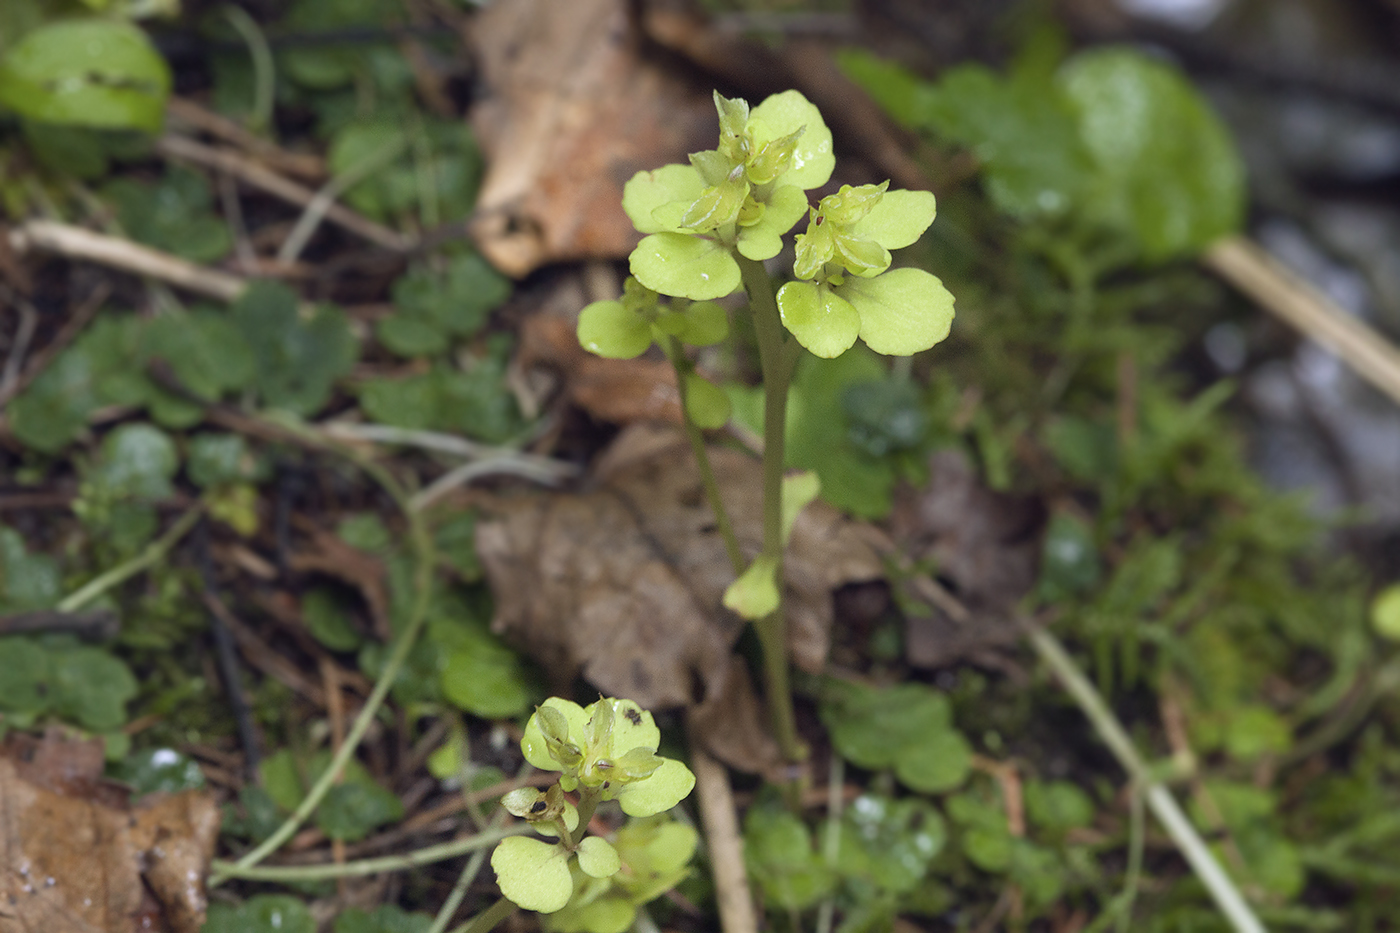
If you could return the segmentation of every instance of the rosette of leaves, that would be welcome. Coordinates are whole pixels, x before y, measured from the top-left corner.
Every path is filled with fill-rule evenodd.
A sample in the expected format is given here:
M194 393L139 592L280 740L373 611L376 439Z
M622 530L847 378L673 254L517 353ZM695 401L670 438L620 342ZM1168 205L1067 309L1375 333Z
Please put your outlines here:
M921 269L905 268L889 271L892 259L890 251L914 244L933 221L937 210L934 195L928 191L888 190L888 181L877 185L843 186L838 193L825 197L810 213L807 232L796 237L795 281L785 284L776 295L782 322L804 347L819 357L832 358L844 353L859 338L878 353L906 356L933 346L948 336L954 313L954 299L937 277Z
M771 96L751 110L746 101L714 95L721 129L717 149L691 154L689 165L673 164L634 176L624 188L623 206L638 231L646 235L630 256L631 273L644 285L663 294L699 300L720 298L738 289L742 277L732 250L751 260L766 260L781 252L783 235L799 221L807 208L806 190L826 184L834 167L830 132L816 107L795 90Z
M621 869L621 858L612 844L598 836L581 836L580 830L600 802L616 799L629 816L650 817L673 807L693 789L695 777L683 763L654 754L661 737L651 715L629 700L603 698L586 708L554 696L539 707L527 724L521 747L526 760L538 769L562 772L559 781L545 792L526 787L510 793L501 802L512 814L528 821L541 834L556 839L551 843L516 835L499 843L491 859L503 895L519 907L550 914L567 906L575 888L575 866L583 876L608 880ZM578 791L579 808L564 797L564 791Z
M819 709L835 746L844 759L866 769L891 769L899 781L912 789L927 793L941 793L955 789L965 782L972 764L972 748L962 734L952 725L950 704L945 696L922 684L909 683L882 690L853 684L833 686Z

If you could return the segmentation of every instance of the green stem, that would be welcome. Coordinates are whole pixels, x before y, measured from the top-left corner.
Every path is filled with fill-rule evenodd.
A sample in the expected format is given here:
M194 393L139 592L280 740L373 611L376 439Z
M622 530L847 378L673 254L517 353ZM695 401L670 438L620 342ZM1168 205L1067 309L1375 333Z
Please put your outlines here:
M512 915L517 908L515 904L503 897L492 906L469 922L455 929L452 933L486 933L508 917Z
M601 800L601 790L588 787L581 785L579 789L579 802L577 806L578 824L571 834L569 841L571 848L576 848L582 840Z
M485 831L466 838L426 847L404 854L333 864L289 866L254 866L242 867L238 864L216 859L211 865L211 878L216 877L221 881L231 879L279 883L316 882L341 878L367 876L386 872L407 870L450 859L491 846L504 838L529 832L529 824L517 824L507 828Z
M75 612L107 591L159 561L186 534L195 526L203 511L203 504L196 504L181 515L162 537L147 545L140 554L96 577L57 604L56 611L64 613Z
M269 838L237 861L237 868L246 869L258 864L291 837L323 800L356 750L387 696L424 625L431 596L431 584L434 565L434 546L426 525L419 511L410 507L407 495L388 471L356 451L345 449L303 425L279 423L280 427L351 458L387 491L404 513L409 524L409 535L415 554L415 594L408 621L393 648L374 688L331 761L298 807ZM207 886L212 888L232 876L222 870L211 873Z
M1027 624L1025 628L1027 638L1040 657L1057 675L1066 691L1076 701L1103 741L1141 790L1149 807L1237 933L1264 933L1264 928L1230 877L1221 866L1171 794L1156 778L1138 753L1131 739L1101 695L1084 675L1056 638L1046 630Z
M675 371L684 427L697 463L706 495L735 574L741 574L745 568L740 546L722 499L709 457L703 434L690 415L687 402L686 376L690 371L689 363L684 356L679 338L668 336L662 346Z
M771 280L762 263L736 255L750 303L759 350L764 386L763 522L763 555L774 560L779 594L779 607L755 625L763 651L767 701L775 734L784 758L793 763L805 760L806 750L797 735L787 660L787 624L782 598L784 587L782 524L782 482L784 470L786 409L790 380L801 347L784 335Z

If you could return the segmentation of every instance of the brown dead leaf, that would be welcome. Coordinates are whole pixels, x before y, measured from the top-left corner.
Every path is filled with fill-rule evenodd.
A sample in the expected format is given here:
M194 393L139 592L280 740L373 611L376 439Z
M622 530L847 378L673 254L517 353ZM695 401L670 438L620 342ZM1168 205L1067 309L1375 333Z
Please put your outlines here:
M514 0L490 5L472 19L468 40L476 52L487 97L473 107L471 118L489 165L478 199L472 233L481 251L502 271L517 278L549 262L624 257L640 239L620 207L622 186L637 171L684 160L687 153L713 145L715 118L710 96L641 56L627 0Z
M544 365L559 369L570 402L598 420L622 424L646 420L680 424L682 420L674 370L668 362L643 359L620 360L603 358L587 352L580 346L576 333L577 323L560 316L539 313L526 319L521 330L520 366L527 368Z
M748 727L715 714L731 701L740 716L749 705L726 693L747 689L730 655L744 623L721 607L721 596L734 577L707 503L690 448L680 431L663 426L635 425L622 433L596 465L596 489L582 494L535 495L499 502L492 519L477 525L477 548L496 596L494 628L535 656L562 683L579 674L608 695L627 696L650 708L699 706L703 717L741 732ZM791 657L802 670L819 672L825 662L832 620L831 590L849 582L880 577L881 566L866 528L815 502L796 521L788 553L786 599ZM761 470L754 458L733 450L712 447L709 456L745 555L756 555L761 545ZM754 770L768 763L735 759L735 751L714 743L710 750L732 764Z
M890 520L891 535L905 555L916 561L930 561L937 567L937 577L968 613L968 618L955 618L962 609L951 612L938 608L938 594L912 593L920 602L932 602L930 614L909 616L905 643L910 664L922 667L940 667L1019 641L1020 630L1010 614L1015 604L1030 590L1037 576L1041 534L1045 521L1045 508L1039 500L993 492L982 484L972 464L958 451L939 451L930 458L928 482L921 491L903 490L899 495Z
M205 916L204 880L219 828L219 812L210 794L193 791L153 798L149 803L127 807L123 793L101 780L102 748L100 740L73 743L51 733L41 741L13 735L0 752L0 933L126 933L167 930L171 933L198 933Z

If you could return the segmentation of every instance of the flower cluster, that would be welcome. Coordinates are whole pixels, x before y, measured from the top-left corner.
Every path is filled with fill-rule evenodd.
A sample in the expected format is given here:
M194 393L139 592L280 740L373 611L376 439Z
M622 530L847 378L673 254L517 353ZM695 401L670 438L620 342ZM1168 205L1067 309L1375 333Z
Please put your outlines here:
M673 807L693 789L695 777L682 762L656 755L660 735L651 715L629 700L602 698L586 708L554 696L539 707L527 724L521 747L526 760L539 769L562 772L557 783L544 792L525 787L507 794L502 803L513 814L530 822L539 834L558 839L554 844L519 836L502 839L490 859L503 895L519 906L549 914L566 906L574 890L573 861L584 876L607 880L621 869L621 859L612 844L597 835L578 838L580 824L599 802L617 799L623 811L633 817L652 816ZM579 793L579 808L564 797L566 791Z
M887 182L878 185L844 186L811 209L807 231L796 237L795 281L785 284L776 295L784 326L814 355L829 358L839 356L859 338L878 353L908 355L933 346L948 335L953 315L953 298L934 275L915 267L888 271L892 259L890 251L914 244L934 220L936 209L934 194L925 191L889 190Z
M751 260L766 260L782 251L782 236L800 220L808 205L805 191L826 184L834 165L830 132L815 106L794 90L771 96L751 111L746 102L714 95L721 128L717 149L692 154L688 165L675 164L635 175L624 188L623 206L638 231L647 235L630 256L631 273L645 286L665 294L699 300L720 298L738 289L742 277L731 250Z

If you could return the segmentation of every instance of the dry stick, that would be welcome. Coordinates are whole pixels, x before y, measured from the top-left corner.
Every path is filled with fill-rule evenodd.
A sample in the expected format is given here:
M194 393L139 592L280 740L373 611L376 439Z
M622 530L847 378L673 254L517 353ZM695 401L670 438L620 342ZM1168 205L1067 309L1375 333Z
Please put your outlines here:
M210 610L209 615L209 626L214 638L217 666L244 751L244 775L250 780L256 780L261 756L261 747L248 702L242 686L233 638L220 613ZM218 603L217 586L211 557L207 522L200 522L196 530L196 543L197 561L204 594L208 600Z
M1135 746L1102 697L1055 638L1042 628L1024 621L1022 626L1030 642L1042 659L1055 673L1068 693L1074 698L1101 738L1146 798L1147 803L1237 933L1264 933L1264 928L1229 876L1217 861L1167 788L1161 784L1138 754Z
M722 930L726 933L756 933L758 927L743 857L743 840L739 830L733 796L724 767L704 750L692 736L691 747L691 767L696 779L696 790L712 866Z
M312 154L290 152L251 132L236 121L210 110L198 103L184 98L173 96L167 99L166 108L167 116L194 129L209 133L248 152L284 173L299 176L311 181L321 181L326 175L325 161L320 157Z
M1362 321L1344 311L1305 280L1281 264L1251 240L1239 236L1222 239L1208 249L1202 258L1204 264L1294 327L1334 352L1359 375L1400 405L1400 351L1381 334Z
M9 230L10 245L18 252L33 250L52 252L74 259L90 261L162 281L189 291L224 301L232 301L240 295L247 284L242 278L192 263L170 254L123 239L94 232L81 227L45 220L31 220Z
M168 158L185 160L232 174L244 182L278 198L305 208L311 205L316 198L315 191L276 173L255 161L237 153L220 150L180 136L166 135L157 142L156 151ZM360 237L394 252L407 252L415 246L415 240L367 218L339 204L332 204L325 210L325 218Z

